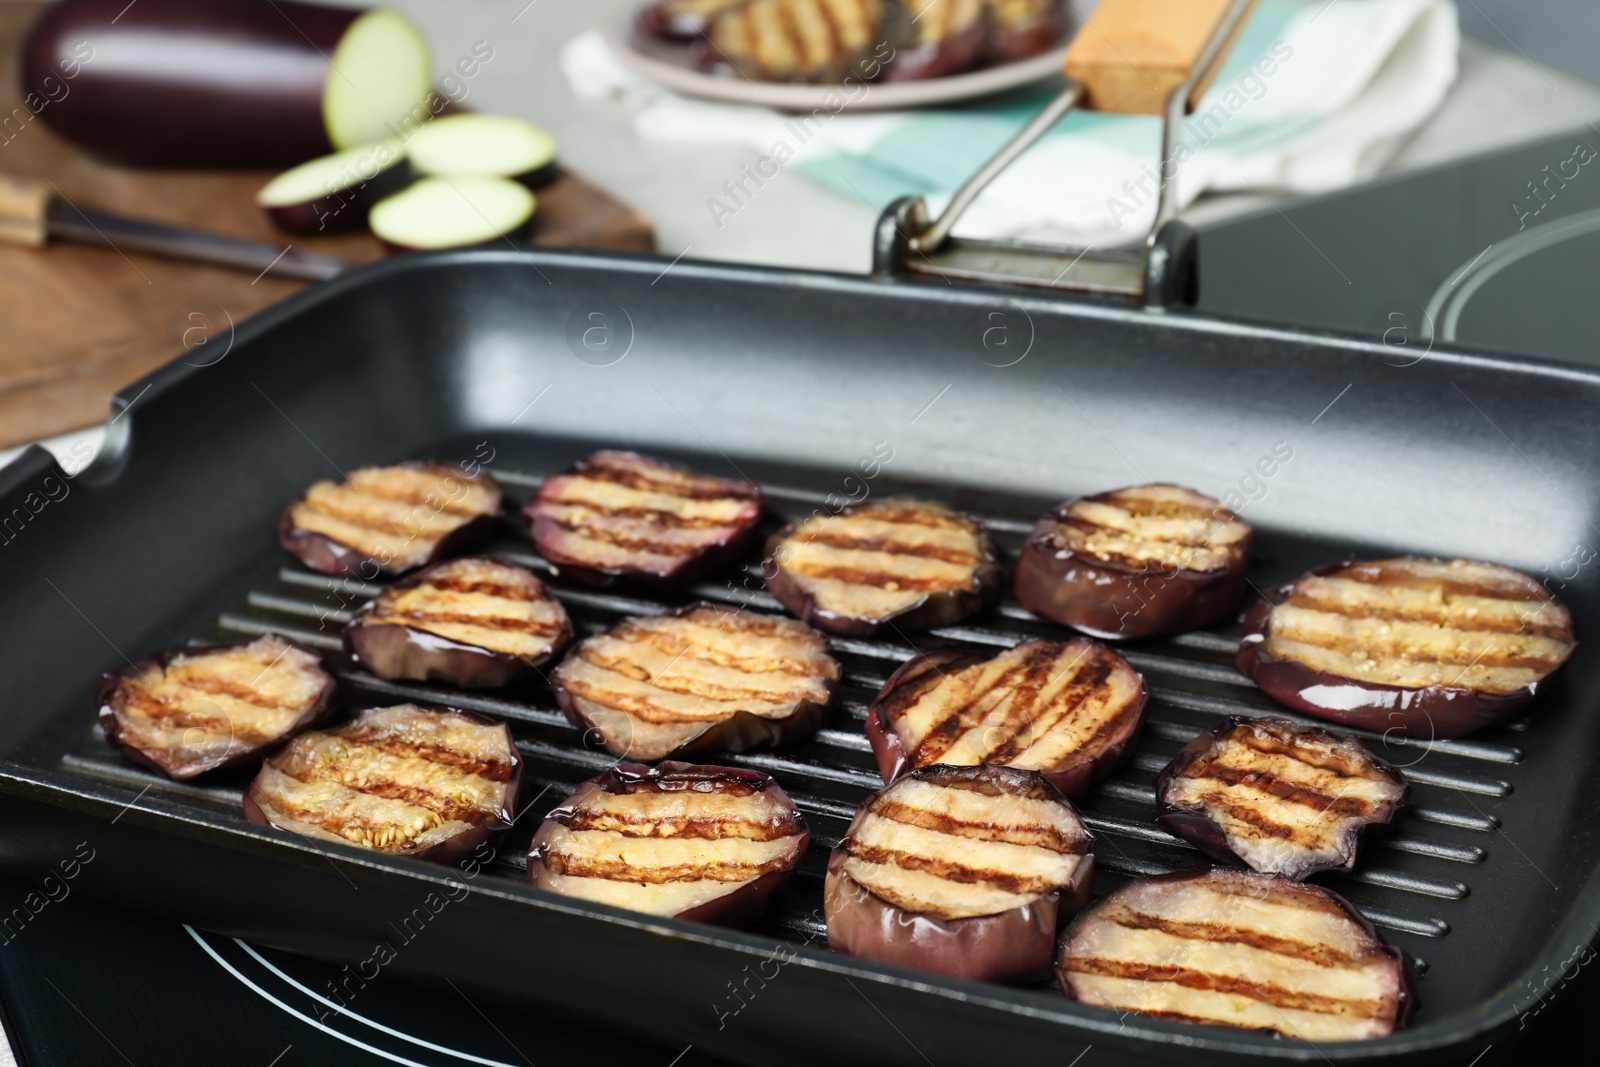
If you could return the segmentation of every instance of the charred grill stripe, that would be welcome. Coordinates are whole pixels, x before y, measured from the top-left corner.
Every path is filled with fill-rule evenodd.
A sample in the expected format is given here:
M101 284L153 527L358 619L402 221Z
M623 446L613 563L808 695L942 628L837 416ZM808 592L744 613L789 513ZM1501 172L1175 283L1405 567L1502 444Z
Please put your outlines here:
M1156 545L1168 545L1192 548L1208 548L1217 547L1212 536L1172 538L1157 535L1152 532L1131 530L1103 524L1082 516L1069 513L1064 519L1058 521L1058 525L1067 527L1089 536L1104 534L1132 541Z
M729 704L748 704L752 703L777 705L790 704L809 699L816 695L807 689L789 690L775 693L752 689L741 689L714 683L706 679L677 681L663 680L660 676L639 678L634 672L646 673L643 668L622 657L608 656L586 642L578 648L578 657L592 666L643 682L658 690ZM599 703L606 703L602 693L590 698ZM567 684L571 687L573 680L568 677ZM665 714L673 714L666 709L660 709Z
M482 509L475 506L469 501L470 494L464 494L461 500L453 500L444 492L441 479L439 484L427 487L419 485L413 487L396 485L392 482L378 482L362 479L363 484L349 480L344 485L355 495L384 502L408 504L467 518L474 517L483 513ZM463 477L463 484L471 484Z
M431 623L465 625L493 631L507 631L537 637L552 637L564 630L560 624L518 617L472 613L458 613L420 609L397 613L374 612L370 619L373 624L395 623L402 625Z
M972 885L985 885L1018 895L1039 895L1059 888L1059 883L1048 877L1026 875L983 867L973 867L957 862L900 850L866 844L855 838L849 838L847 847L851 858L867 863L899 867L903 869L923 872L948 881Z
M1125 736L1129 721L1138 717L1142 708L1142 702L1136 697L1130 700L1124 700L1113 716L1103 720L1093 733L1076 747L1075 752L1084 759L1092 758L1110 744ZM1051 735L1065 720L1061 719L1046 726L1039 735L1036 745L1048 744ZM1018 756L1023 757L1036 746L1031 745Z
M667 475L652 476L646 467L623 468L609 465L584 465L574 473L574 477L606 482L642 492L654 493L698 501L736 499L752 499L748 494L739 494L728 484L681 474L675 477Z
M451 578L444 574L435 574L414 588L424 592L444 592L462 595L482 595L522 603L548 601L547 595L537 588L515 586L489 579Z
M1129 929L1158 931L1185 940L1232 943L1300 960L1326 968L1358 969L1372 958L1372 954L1352 956L1328 944L1308 943L1279 937L1254 928L1243 928L1224 923L1173 919L1138 911L1124 905L1106 913L1106 920Z
M1248 770L1227 766L1215 758L1195 760L1182 777L1201 781L1212 780L1226 786L1249 786L1288 803L1343 817L1361 817L1370 814L1374 806L1361 797L1343 795L1331 796L1319 790L1288 781L1266 770Z
M825 665L796 656L770 656L740 657L735 653L699 644L680 634L654 627L638 625L628 620L613 629L610 635L622 641L646 645L665 655L703 662L753 675L781 674L792 677L797 681L805 681L825 671Z
M297 711L302 707L297 703L283 703L275 702L249 684L214 675L194 675L180 666L170 670L166 680L178 687L178 692L169 697L159 698L165 701L190 699L190 692L211 696L225 696L259 709L268 710Z
M560 821L572 831L604 831L628 838L689 838L713 841L728 838L767 842L795 836L803 831L803 824L793 816L778 822L715 816L659 816L630 819L616 811L577 810Z
M630 536L620 531L608 530L586 524L572 522L546 513L540 516L579 540L610 545L629 551L665 556L676 556L689 555L702 551L705 546L691 543L653 541L649 535L649 527L642 527L637 535Z
M1264 755L1280 755L1305 765L1338 777L1368 780L1387 780L1378 778L1366 766L1346 759L1335 751L1318 751L1280 740L1263 736L1247 725L1235 729L1222 739L1224 743L1244 746Z
M1422 635L1413 640L1386 637L1386 642L1396 646L1396 650L1374 649L1362 634L1306 632L1309 620L1282 622L1276 617L1272 623L1274 637L1285 637L1309 647L1352 656L1363 655L1372 660L1402 659L1410 663L1425 663L1467 667L1525 669L1546 672L1554 669L1564 658L1553 652L1547 655L1519 652L1515 647L1497 649L1493 639L1505 635L1487 631L1454 627L1429 627L1435 637L1451 636L1451 647L1442 649L1428 648ZM1475 635L1489 638L1474 652L1471 639ZM1382 620L1374 616L1341 616L1337 617L1377 622ZM1278 608L1297 607L1291 602ZM1280 633L1280 627L1291 632L1287 635ZM1315 609L1300 609L1320 614Z
M1533 618L1533 612L1524 613L1517 620L1449 614L1448 609L1432 612L1378 604L1352 604L1330 596L1298 590L1287 601L1290 605L1312 611L1351 618L1424 624L1440 629L1458 630L1466 633L1525 634L1565 641L1571 640L1571 626L1557 622L1542 623ZM1504 603L1535 603L1526 601L1503 600Z
M805 39L799 28L791 6L792 0L773 0L774 32L781 37L794 62L791 71L797 66L802 72L808 65L810 58ZM768 63L767 65L782 69L777 63Z
M937 764L960 737L966 733L974 722L980 722L999 701L1031 670L1031 658L1009 666L981 689L971 689L965 671L948 677L952 684L967 691L952 693L945 704L948 710L945 716L931 727L913 754L914 761L919 765Z
M348 779L343 772L347 769L345 761L337 760L302 768L296 761L285 761L277 765L277 769L286 776L306 784L321 781L335 783L353 792L399 801L430 811L445 821L459 821L475 826L482 825L498 817L498 813L419 785L413 785L388 778L362 775L359 781Z
M606 516L622 519L630 519L645 527L662 527L693 530L710 530L735 529L740 523L736 521L724 521L707 517L688 516L669 510L635 506L619 507L585 499L577 499L567 496L551 502L556 506L585 508Z
M828 53L823 62L830 64L840 64L848 61L849 49L842 29L837 22L831 7L832 0L815 0L815 5L828 39Z
M941 591L970 585L972 581L970 573L957 583L937 575L927 577L893 573L842 565L831 565L815 562L796 567L795 572L805 577L824 579L833 579L868 588L886 588L892 585L895 591Z
M826 528L802 535L803 542L843 549L880 552L926 559L935 559L961 566L977 567L982 561L975 553L952 546L899 541L891 537L856 537L845 531Z
M1247 803L1238 803L1224 793L1208 792L1200 795L1198 799L1223 816L1256 828L1276 839L1292 842L1307 842L1315 839L1318 835L1315 828L1302 828L1288 826L1273 820Z
M333 731L333 735L353 744L373 749L395 757L418 759L497 782L508 782L514 769L509 761L489 760L475 754L460 752L432 743L411 740L364 726L359 721Z
M1067 833L1056 827L1032 822L1003 825L986 822L974 822L958 819L946 813L913 806L887 797L879 799L872 808L872 813L893 821L952 836L984 840L996 840L1045 848L1062 855L1081 854L1087 850L1089 840L1086 835Z
M1006 724L1012 730L1003 743L994 746L984 761L1003 763L1010 762L1045 741L1058 726L1076 720L1092 697L1101 692L1115 667L1109 657L1095 649L1087 672L1077 669L1066 687L1043 709L1037 708L1038 692L1033 693L1030 702L1021 715L1010 716ZM1058 661L1052 656L1047 665L1053 672ZM1064 669L1074 669L1081 658L1081 653L1079 659Z
M558 851L553 851L545 857L545 864L556 873L574 877L581 877L642 884L660 884L703 881L746 882L770 872L784 869L790 865L790 857L780 857L758 864L745 864L714 862L701 862L653 867L641 867L624 861L600 860L574 856Z
M198 729L220 737L226 734L234 743L252 746L262 744L277 736L277 731L261 731L248 721L235 723L228 715L212 716L153 697L147 693L136 690L125 697L124 707L128 713L143 717L160 726L168 728Z
M1288 989L1269 983L1253 981L1249 978L1217 974L1174 965L1069 955L1066 966L1072 972L1105 977L1176 984L1190 989L1211 991L1246 997L1282 1009L1298 1010L1375 1020L1384 1012L1384 1005L1380 1000L1339 998L1304 991Z

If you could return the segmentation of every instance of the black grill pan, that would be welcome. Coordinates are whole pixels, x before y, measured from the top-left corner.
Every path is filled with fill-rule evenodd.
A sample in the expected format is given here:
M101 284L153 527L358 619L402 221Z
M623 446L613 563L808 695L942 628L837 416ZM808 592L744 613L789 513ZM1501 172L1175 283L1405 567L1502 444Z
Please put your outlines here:
M241 325L224 357L177 361L121 394L102 457L72 480L37 448L0 475L0 869L39 879L86 840L96 851L76 887L130 907L354 966L391 947L383 972L516 1004L539 1005L753 1063L986 1063L1003 1053L1067 1064L1090 1047L1097 1062L1465 1061L1499 1041L1586 952L1600 918L1596 656L1583 644L1555 687L1520 720L1455 742L1372 744L1412 777L1416 811L1350 875L1325 878L1422 963L1422 1009L1413 1030L1374 1042L1319 1046L1105 1013L1066 1002L1055 990L966 983L829 954L821 921L821 868L853 809L878 782L860 727L866 701L912 647L903 641L835 640L847 677L839 708L813 741L727 760L773 773L804 809L816 837L802 872L759 929L743 933L659 920L541 894L524 885L521 852L542 814L611 758L583 747L546 692L467 697L442 687L387 684L341 665L347 705L444 701L509 719L529 764L531 805L493 866L470 873L287 837L246 823L237 807L248 773L178 786L121 760L96 733L90 691L97 674L160 647L275 630L333 653L340 625L377 587L312 575L275 546L278 513L305 485L354 465L419 457L484 460L519 503L546 476L600 445L640 448L764 485L777 522L863 495L922 492L988 516L1009 552L1042 509L1073 494L1157 479L1239 496L1260 537L1252 581L1263 590L1315 564L1355 554L1409 552L1494 559L1546 578L1573 608L1580 640L1596 632L1600 373L1441 350L1401 368L1389 348L1355 340L931 282L908 283L542 251L401 257L319 286ZM1151 780L1170 755L1220 715L1278 710L1232 669L1235 625L1128 648L1154 694L1147 734L1130 762L1080 806L1097 837L1099 894L1136 875L1203 867L1198 852L1154 828ZM750 559L674 598L554 583L583 633L693 597L775 611ZM1031 618L1008 597L990 612L916 641L993 648L1060 630ZM508 523L493 551L542 567L518 524ZM1257 461L1284 442L1294 457L1266 478Z

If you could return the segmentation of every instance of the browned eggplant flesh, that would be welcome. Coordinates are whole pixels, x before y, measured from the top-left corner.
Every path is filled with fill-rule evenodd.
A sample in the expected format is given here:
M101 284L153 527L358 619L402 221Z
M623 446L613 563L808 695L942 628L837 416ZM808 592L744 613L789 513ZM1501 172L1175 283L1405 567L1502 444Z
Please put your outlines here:
M725 67L752 81L839 81L868 61L876 49L882 52L879 61L894 53L884 46L885 6L880 0L754 0L720 13L710 24L705 66Z
M1135 881L1109 895L1079 917L1063 939L1057 977L1067 997L1118 1012L1141 1012L1165 1019L1252 1029L1315 1043L1381 1037L1406 1026L1416 1003L1409 961L1339 896L1318 887L1243 871L1219 869Z
M607 632L587 639L573 649L551 677L559 702L574 722L594 732L609 750L631 758L654 761L671 754L718 749L733 751L789 741L816 730L841 673L820 634L795 620L701 604L670 615L626 619Z
M911 22L910 39L897 52L887 69L886 79L890 81L919 80L965 72L978 62L986 44L988 23L984 0L908 0L904 6Z
M1066 0L984 0L990 26L987 58L995 62L1011 62L1044 52L1057 44L1065 34L1068 23Z

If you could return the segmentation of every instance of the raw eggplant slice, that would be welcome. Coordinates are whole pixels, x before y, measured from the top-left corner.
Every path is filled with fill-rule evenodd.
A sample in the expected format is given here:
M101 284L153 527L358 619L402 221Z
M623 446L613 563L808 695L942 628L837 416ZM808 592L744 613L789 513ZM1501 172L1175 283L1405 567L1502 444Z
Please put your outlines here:
M417 251L489 245L526 236L537 205L536 197L526 186L508 178L473 176L423 178L373 205L368 215L368 227L391 251Z
M507 726L467 712L406 704L364 711L358 718L334 729L303 734L265 763L244 798L245 815L252 821L321 840L356 844L382 852L446 863L455 862L508 828L513 818L524 769Z
M925 654L906 663L889 678L869 708L865 728L885 782L891 782L907 771L939 764L967 766L993 764L1040 772L1067 797L1078 797L1117 768L1131 751L1142 726L1147 698L1144 680L1123 657L1098 642L1081 638L1065 643L1033 639L991 657L946 649Z
M1216 869L1138 880L1115 891L1077 918L1063 940L1056 975L1068 998L1121 1013L1138 1012L1165 1019L1233 1026L1316 1042L1382 1037L1407 1026L1417 1003L1410 961L1340 896L1319 887L1244 871Z
M1038 773L995 766L961 768L938 766L915 771L870 797L858 811L844 839L830 854L823 898L830 946L835 951L973 980L1027 982L1049 977L1058 930L1088 902L1093 870L1092 838L1067 800Z
M715 17L723 12L746 4L750 0L656 0L640 9L636 22L639 31L647 36L678 40L692 40L706 33Z
M381 574L398 575L462 550L492 530L499 514L503 494L497 482L486 473L470 475L447 463L415 462L386 467L368 467L351 470L343 482L319 481L287 508L279 525L280 545L315 571L370 580Z
M1243 590L1253 537L1252 528L1213 498L1179 486L1151 484L1081 498L1059 506L1039 520L1019 558L1015 574L1015 595L1028 611L1104 639L1140 638L1184 631L1218 622L1231 614Z
M343 633L347 650L366 668L382 679L424 681L435 678L467 688L498 688L525 679L561 651L573 636L573 626L562 604L528 570L487 558L463 558L436 564L389 587L356 614Z
M988 38L988 22L985 0L908 0L907 8L911 15L914 29L913 40L896 53L885 74L885 81L921 80L961 73L976 65Z
M1223 863L1241 863L1258 872L1301 879L1326 869L1354 869L1360 839L1367 831L1392 824L1408 803L1409 785L1401 774L1350 737L1278 719L1228 717L1183 748L1156 779L1158 823Z
M767 543L766 585L789 612L823 630L843 635L869 636L886 627L899 631L921 630L953 623L984 608L996 595L1003 574L985 524L977 518L929 501L896 498L846 508L835 516L819 512L776 533Z
M1248 613L1236 665L1271 697L1306 714L1354 727L1419 738L1454 738L1499 722L1533 699L1575 648L1570 612L1535 579L1512 569L1487 563L1402 557L1377 561L1349 561L1322 567L1269 594Z
M839 82L853 72L867 70L873 50L885 41L885 9L881 0L752 0L722 12L711 21L702 66L727 71L752 81L807 82Z
M404 150L418 175L455 177L482 176L510 178L530 188L537 188L555 177L556 142L548 132L525 120L509 116L471 113L445 116L422 125L413 132Z
M1008 63L1048 51L1065 37L1069 25L1066 0L983 0L989 16L989 32L985 57L993 63Z
M213 770L255 761L326 718L332 708L336 681L323 669L317 654L271 634L250 640L203 648L184 648L162 652L103 676L95 689L99 718L107 740L130 758L179 780Z
M532 840L527 867L530 884L559 894L651 914L730 926L748 925L760 916L771 896L786 884L807 848L810 836L800 811L771 778L758 772L669 761L654 768L624 763L588 781L550 813Z
M592 731L611 752L643 761L716 750L735 751L787 742L813 733L821 722L841 672L822 637L805 624L793 620L699 603L665 616L626 619L607 632L584 640L569 653L550 679L559 703L574 724Z
M751 540L763 509L760 489L748 482L712 477L633 452L598 451L576 465L571 471L547 479L523 511L540 552L563 573L596 584L623 577L654 583L688 582L735 558Z
M412 175L403 143L396 139L348 149L303 163L277 176L259 191L256 200L277 227L291 233L329 232L364 227L371 205L411 183Z

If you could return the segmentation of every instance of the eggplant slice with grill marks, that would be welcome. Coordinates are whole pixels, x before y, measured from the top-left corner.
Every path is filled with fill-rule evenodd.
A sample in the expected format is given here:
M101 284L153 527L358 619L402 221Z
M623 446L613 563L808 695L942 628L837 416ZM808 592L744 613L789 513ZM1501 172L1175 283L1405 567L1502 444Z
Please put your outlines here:
M1155 484L1123 489L1071 501L1043 516L1032 532L1015 568L1015 595L1029 612L1107 640L1138 638L1185 631L1217 622L1231 615L1243 591L1253 535L1251 527L1211 497L1178 486Z
M454 709L428 709L408 704L365 711L357 719L330 730L303 734L265 764L244 798L245 815L252 821L321 840L351 843L387 853L449 863L471 854L481 843L501 834L512 822L524 768L506 725Z
M1117 890L1078 917L1063 939L1056 975L1069 999L1123 1013L1133 1011L1165 1019L1232 1026L1317 1042L1383 1037L1408 1025L1416 1003L1411 963L1341 897L1319 887L1244 871L1216 869L1139 880Z
M869 709L865 728L883 777L889 783L907 771L938 764L970 766L989 763L1040 772L1068 797L1081 797L1093 783L1110 774L1130 753L1142 726L1147 696L1143 678L1119 655L1099 642L1081 638L1065 643L1034 639L994 656L946 650L923 654L902 666L889 678Z
M548 816L532 840L527 867L530 884L560 894L652 914L730 926L745 926L760 916L771 896L787 883L809 844L809 833L800 811L771 778L758 772L669 761L654 768L624 763L584 783Z
M1236 666L1276 700L1305 714L1359 728L1417 738L1455 738L1501 721L1534 698L1575 648L1570 612L1530 575L1488 563L1402 557L1378 561L1344 562L1320 568L1271 593L1248 612Z
M906 5L912 15L914 33L911 42L897 52L885 74L885 81L921 80L961 73L977 64L987 40L988 19L984 0L910 0Z
M316 725L331 713L336 686L333 678L322 667L319 655L271 634L254 639L206 648L185 648L163 652L103 676L95 689L100 722L108 741L132 759L180 780L212 770L256 761L300 732Z
M790 613L823 630L847 636L871 636L886 628L903 633L951 624L984 608L997 594L1003 572L985 524L977 518L929 501L896 498L849 507L834 515L819 512L774 534L767 543L766 586Z
M824 892L829 945L835 951L973 980L1028 982L1049 977L1058 931L1088 902L1093 871L1092 838L1069 801L1040 774L1000 766L968 767L935 766L915 771L870 797L858 811L844 839L830 854Z
M425 461L350 470L343 482L319 481L286 509L279 526L280 545L315 571L370 580L380 575L398 575L464 550L491 531L500 513L502 494L499 484L487 473L469 474L450 464Z
M632 452L598 451L567 472L547 479L523 511L540 552L564 574L595 585L621 577L655 584L675 584L691 581L734 558L750 543L763 510L760 489L748 482L711 477Z
M990 29L984 57L995 63L1008 63L1042 53L1055 46L1065 37L1069 23L1066 0L984 0Z
M573 636L573 626L563 606L529 570L491 559L474 557L443 561L389 587L355 616L344 632L345 648L377 677L392 680L441 680L467 688L497 688L523 681L562 650Z
M700 64L708 69L735 74L751 81L806 82L840 82L849 74L863 79L889 51L885 37L887 11L882 0L753 0L719 13L711 22Z
M1410 788L1403 776L1352 738L1280 719L1229 717L1182 749L1156 779L1158 823L1223 863L1241 863L1260 873L1281 875L1298 880L1327 869L1353 870L1360 841L1366 832L1390 825L1406 807Z
M610 751L635 759L651 760L716 750L735 751L784 743L814 732L822 720L841 672L821 636L799 621L699 603L658 617L625 619L610 630L580 642L553 673L552 684L559 703L574 724L593 731Z

